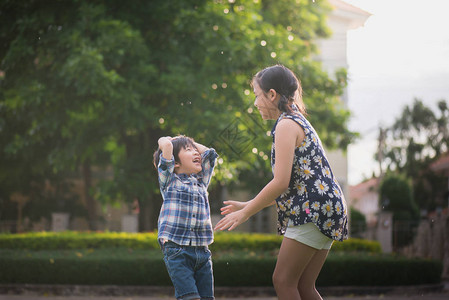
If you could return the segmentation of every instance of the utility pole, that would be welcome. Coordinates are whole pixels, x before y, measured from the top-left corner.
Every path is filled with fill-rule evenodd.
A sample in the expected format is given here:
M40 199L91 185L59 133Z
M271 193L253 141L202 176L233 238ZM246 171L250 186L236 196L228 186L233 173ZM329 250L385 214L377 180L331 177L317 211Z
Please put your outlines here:
M385 141L386 137L387 129L383 129L382 127L379 127L378 147L377 153L377 157L379 164L379 180L380 182L383 177L384 173L382 165L384 158Z

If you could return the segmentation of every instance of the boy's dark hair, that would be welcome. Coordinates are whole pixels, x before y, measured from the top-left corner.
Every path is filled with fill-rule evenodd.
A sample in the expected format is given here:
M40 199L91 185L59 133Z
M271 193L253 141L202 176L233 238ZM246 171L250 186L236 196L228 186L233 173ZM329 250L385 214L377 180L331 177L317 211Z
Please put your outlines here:
M195 143L194 145L195 141L191 138L182 135L174 137L171 141L173 146L173 154L175 161L175 162L179 162L179 157L178 155L181 149L185 149L189 146L196 148ZM156 169L158 168L158 166L160 159L160 154L163 152L159 148L154 152L153 157L153 162Z

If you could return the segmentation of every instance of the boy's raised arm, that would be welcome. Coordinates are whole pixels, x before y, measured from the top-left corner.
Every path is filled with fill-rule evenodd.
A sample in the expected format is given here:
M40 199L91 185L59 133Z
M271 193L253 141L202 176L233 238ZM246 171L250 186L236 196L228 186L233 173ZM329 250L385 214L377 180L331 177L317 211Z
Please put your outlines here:
M168 160L172 159L173 153L173 145L171 141L172 138L168 136L167 137L163 137L159 138L158 142L159 148L162 152L162 157Z

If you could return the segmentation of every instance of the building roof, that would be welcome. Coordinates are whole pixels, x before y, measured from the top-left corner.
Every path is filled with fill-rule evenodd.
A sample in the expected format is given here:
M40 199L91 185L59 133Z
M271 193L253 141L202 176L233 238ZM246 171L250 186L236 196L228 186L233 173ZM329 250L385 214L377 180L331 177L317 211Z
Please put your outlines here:
M349 24L349 29L354 29L364 25L366 21L372 14L352 5L341 0L329 0L330 5L334 8L333 14L336 16L347 20Z
M360 199L366 194L370 192L372 192L377 193L376 189L378 188L379 183L379 179L377 178L372 178L370 179L365 181L361 183L354 186L350 186L349 189L350 198L353 199Z
M430 165L430 169L433 171L449 171L449 153L447 153L441 157L434 162Z

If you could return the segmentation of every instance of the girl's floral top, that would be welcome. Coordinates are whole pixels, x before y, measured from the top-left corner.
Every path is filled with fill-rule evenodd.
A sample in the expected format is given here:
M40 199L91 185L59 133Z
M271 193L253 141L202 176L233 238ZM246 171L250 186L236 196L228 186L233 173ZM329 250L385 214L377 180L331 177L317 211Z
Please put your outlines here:
M292 113L282 113L276 122L272 130L273 143L271 153L271 162L273 173L275 165L275 132L276 126L280 120L287 118L294 121L302 127L305 133L305 138L302 144L296 148L289 186L287 190L276 199L278 215L278 232L283 235L288 226L295 226L313 222L323 234L334 240L342 241L348 238L348 224L347 209L343 193L337 181L332 172L320 140L313 127L294 105Z

